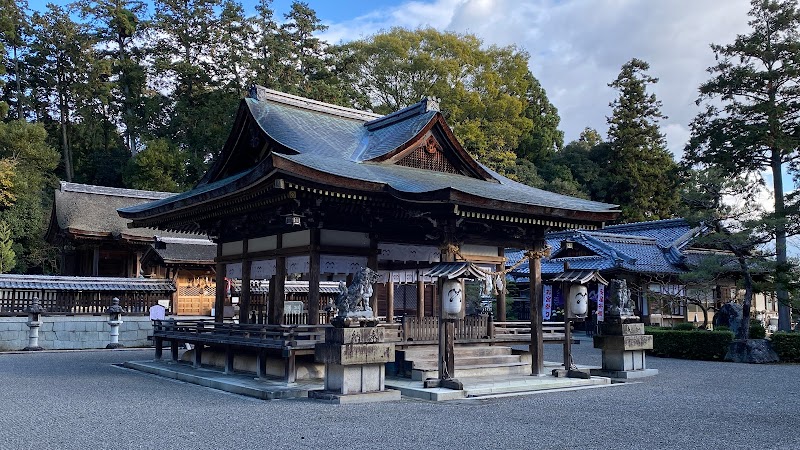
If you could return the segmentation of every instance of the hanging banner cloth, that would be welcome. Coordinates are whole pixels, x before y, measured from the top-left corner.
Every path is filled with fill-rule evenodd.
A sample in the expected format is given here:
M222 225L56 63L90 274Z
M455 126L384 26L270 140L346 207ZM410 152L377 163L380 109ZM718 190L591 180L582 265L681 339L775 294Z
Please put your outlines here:
M542 315L544 321L550 320L551 316L553 299L553 289L552 285L543 285L543 304Z

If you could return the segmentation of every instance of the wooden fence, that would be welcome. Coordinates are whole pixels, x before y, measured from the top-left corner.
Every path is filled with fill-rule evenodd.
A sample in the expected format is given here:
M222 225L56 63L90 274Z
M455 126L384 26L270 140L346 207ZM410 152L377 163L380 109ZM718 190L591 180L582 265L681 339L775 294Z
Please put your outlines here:
M41 307L45 310L45 314L60 315L79 315L83 314L92 315L104 314L106 310L112 303L113 298L119 298L120 304L129 315L145 315L149 313L149 308L161 300L170 298L170 292L149 291L145 292L117 291L76 291L0 289L0 316L26 316L25 310L32 302L34 297L38 297Z

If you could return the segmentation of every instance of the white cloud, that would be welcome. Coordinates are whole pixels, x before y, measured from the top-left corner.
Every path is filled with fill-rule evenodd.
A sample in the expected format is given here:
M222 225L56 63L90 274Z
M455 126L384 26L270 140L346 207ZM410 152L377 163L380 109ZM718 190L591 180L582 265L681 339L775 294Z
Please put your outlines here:
M654 91L664 104L663 111L670 118L662 122L662 130L667 136L670 149L680 157L688 135L688 124L697 112L695 101L699 84L708 78L705 69L714 62L709 43L730 43L737 33L747 32L748 0L672 0L668 1L638 0L435 0L407 2L340 23L331 23L324 37L331 42L361 38L393 26L411 27L431 26L435 28L476 34L488 44L515 45L531 53L531 69L541 82L562 117L561 126L568 140L575 139L587 125L604 133L614 91L606 85L616 77L622 64L635 56L652 64L650 74L661 79Z

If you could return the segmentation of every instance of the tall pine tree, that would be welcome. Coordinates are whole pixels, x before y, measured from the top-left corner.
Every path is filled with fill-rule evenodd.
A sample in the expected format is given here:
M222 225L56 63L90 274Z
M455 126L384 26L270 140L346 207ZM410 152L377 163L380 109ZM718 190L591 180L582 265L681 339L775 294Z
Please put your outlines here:
M771 174L774 199L774 215L769 219L774 230L777 268L774 278L779 281L776 292L779 303L779 329L786 331L790 329L789 295L785 286L790 281L786 242L788 232L797 222L797 205L788 203L783 184L783 171L787 170L797 176L800 172L800 134L798 130L800 87L800 11L796 0L752 0L749 14L751 33L737 36L731 45L711 45L718 63L709 68L712 78L701 85L698 104L705 103L705 108L692 122L692 137L686 149L685 160L688 164L704 164L724 169L728 176L737 177L767 172Z
M661 102L651 93L647 91L648 86L659 80L647 74L650 65L646 62L635 58L624 64L617 79L608 85L619 92L618 98L611 103L612 116L607 119L609 125L608 138L608 151L601 165L605 170L605 177L600 183L600 200L621 205L621 221L628 222L663 219L671 217L678 207L677 178L677 166L666 146L665 139L659 128L659 120L666 118L661 112Z

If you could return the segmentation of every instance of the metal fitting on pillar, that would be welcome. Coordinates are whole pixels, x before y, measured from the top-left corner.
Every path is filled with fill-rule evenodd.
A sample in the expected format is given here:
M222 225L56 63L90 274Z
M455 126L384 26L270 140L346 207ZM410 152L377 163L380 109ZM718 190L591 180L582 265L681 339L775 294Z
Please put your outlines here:
M38 297L34 297L31 304L24 310L28 313L28 320L27 324L29 328L29 337L28 346L23 349L25 351L38 351L44 349L39 344L39 330L42 324L41 319L41 315L44 311L39 302Z
M108 324L111 326L110 337L111 342L105 347L108 349L114 349L124 347L123 345L119 343L119 329L122 322L122 313L124 312L123 308L119 305L120 300L116 297L112 299L112 304L106 311L109 317Z

